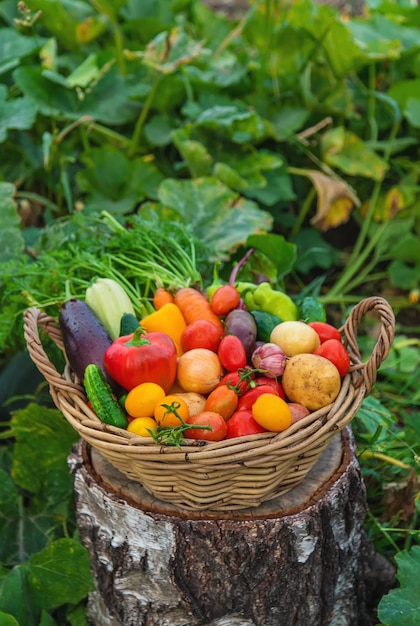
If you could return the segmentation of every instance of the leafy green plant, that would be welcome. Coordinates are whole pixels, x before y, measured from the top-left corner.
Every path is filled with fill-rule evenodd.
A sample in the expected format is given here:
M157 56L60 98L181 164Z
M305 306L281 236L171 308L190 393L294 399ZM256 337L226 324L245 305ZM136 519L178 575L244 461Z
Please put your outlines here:
M37 626L41 623L50 624L61 623L72 614L78 615L78 624L87 624L84 614L83 602L92 587L89 556L75 535L72 481L65 461L71 446L77 439L77 435L58 411L33 403L15 413L10 422L10 430L3 430L0 436L8 441L14 440L14 444L7 447L7 454L2 455L0 471L1 479L0 502L0 529L2 540L0 556L2 564L0 575L0 623L18 624L22 626Z
M420 595L419 579L420 567L420 546L415 546L409 551L403 551L396 556L398 568L398 580L400 584L400 588L391 591L380 601L378 609L378 615L382 623L386 626L415 626L418 621L418 617L420 609L419 599Z
M414 312L414 324L401 324L390 356L381 369L374 395L366 400L354 424L369 501L368 529L376 548L398 564L401 588L384 598L378 614L383 623L392 625L394 605L409 621L415 589L403 574L407 565L416 568L418 533L418 384L419 206L420 82L420 8L411 3L367 2L363 15L341 16L337 10L308 0L286 4L254 0L246 14L232 22L198 0L96 0L28 0L26 4L0 0L0 344L2 421L5 425L0 457L4 477L0 523L13 548L1 556L0 607L2 623L83 623L81 602L90 585L87 574L73 596L57 589L57 603L36 594L37 566L56 549L66 581L74 565L66 557L75 543L69 485L61 480L71 436L64 428L60 445L43 459L60 465L58 484L50 482L38 453L48 435L48 419L62 426L24 352L21 311L29 304L38 304L53 314L66 295L66 282L77 296L97 273L122 279L138 308L145 307L153 282L138 253L142 228L148 225L152 239L172 257L171 238L186 251L178 266L161 269L166 281L211 280L214 261L223 279L248 247L256 248L244 280L264 275L298 299L314 295L339 325L349 305L372 293L385 293L398 314ZM39 464L39 482L29 484L24 456ZM24 530L26 546L16 546L16 519ZM27 592L26 613L12 599ZM32 418L41 435L32 439ZM132 237L121 234L129 223ZM152 252L145 265L157 263Z

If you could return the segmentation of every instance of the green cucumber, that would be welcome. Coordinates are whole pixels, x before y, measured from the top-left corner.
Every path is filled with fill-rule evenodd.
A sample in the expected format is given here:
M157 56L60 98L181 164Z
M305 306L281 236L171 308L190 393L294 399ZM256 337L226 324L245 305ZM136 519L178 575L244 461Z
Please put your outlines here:
M84 381L85 391L94 411L101 422L117 427L125 429L129 423L126 414L113 393L100 368L94 364L88 364L85 370Z
M282 322L280 318L272 314L263 311L255 310L250 311L250 312L254 319L257 327L257 340L265 342L270 342L270 336L272 331L275 326Z
M139 322L136 316L131 313L125 313L121 316L120 325L120 330L119 335L120 337L129 335L135 331L139 326Z
M306 323L321 321L322 322L326 322L326 312L324 306L315 298L311 296L306 296L302 301L299 306L300 312L300 318Z

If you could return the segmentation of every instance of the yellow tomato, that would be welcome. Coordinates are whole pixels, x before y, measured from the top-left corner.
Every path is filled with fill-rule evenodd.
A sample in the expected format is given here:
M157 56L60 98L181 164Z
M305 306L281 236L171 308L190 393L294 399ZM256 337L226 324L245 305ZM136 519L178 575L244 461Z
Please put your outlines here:
M154 416L159 425L164 426L180 426L181 422L180 418L186 422L189 417L189 408L187 402L182 397L175 395L166 395L156 406L154 412Z
M262 394L257 399L252 406L252 415L255 421L261 426L267 430L273 432L280 432L288 428L292 423L292 413L286 401L279 397L273 394Z
M124 403L125 409L129 415L135 418L148 416L153 418L155 406L166 396L164 389L156 383L150 382L145 382L131 389L127 395Z
M128 424L127 429L130 432L139 435L143 437L152 437L150 430L156 429L158 425L156 421L151 417L138 417L133 420Z

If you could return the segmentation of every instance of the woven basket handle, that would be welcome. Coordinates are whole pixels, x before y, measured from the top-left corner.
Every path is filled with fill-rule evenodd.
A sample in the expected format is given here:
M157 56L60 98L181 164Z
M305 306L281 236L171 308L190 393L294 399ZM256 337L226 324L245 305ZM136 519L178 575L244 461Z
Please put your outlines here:
M62 394L76 394L84 399L84 392L83 387L69 380L57 371L56 367L52 364L47 355L42 344L39 333L39 327L47 334L62 351L66 358L63 342L61 330L54 318L46 314L35 307L30 307L24 313L24 336L30 356L40 372L48 382L54 399L56 395L55 390L59 389Z
M381 364L387 356L394 338L395 330L395 319L393 311L388 302L383 297L371 297L363 300L352 309L346 321L341 330L345 343L351 357L353 364L351 368L354 386L357 387L364 383L366 390L368 396L376 380L378 370ZM378 338L371 355L365 363L361 361L360 349L357 340L357 333L360 321L365 315L371 311L376 313L379 317L380 329Z

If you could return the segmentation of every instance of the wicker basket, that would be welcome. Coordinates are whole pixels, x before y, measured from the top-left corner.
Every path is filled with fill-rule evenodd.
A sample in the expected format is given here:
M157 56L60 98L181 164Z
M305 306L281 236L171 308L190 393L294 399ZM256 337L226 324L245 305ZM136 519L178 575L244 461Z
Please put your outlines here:
M340 392L335 402L311 414L282 433L268 433L208 443L192 441L180 448L158 445L150 438L143 438L124 430L101 423L87 405L83 386L76 381L68 365L63 375L58 372L47 356L40 339L39 329L45 331L64 352L60 328L54 319L36 308L28 308L24 315L24 333L30 356L49 384L52 397L56 406L82 438L101 453L109 462L131 479L140 483L147 491L160 500L187 510L229 511L255 507L288 491L302 481L335 434L349 424L375 383L378 368L387 355L394 337L395 321L393 312L387 301L378 296L363 300L353 308L344 326L340 329L352 363L350 373L343 379ZM362 362L357 341L357 332L360 320L369 311L375 312L380 321L379 335L371 356L366 362Z

